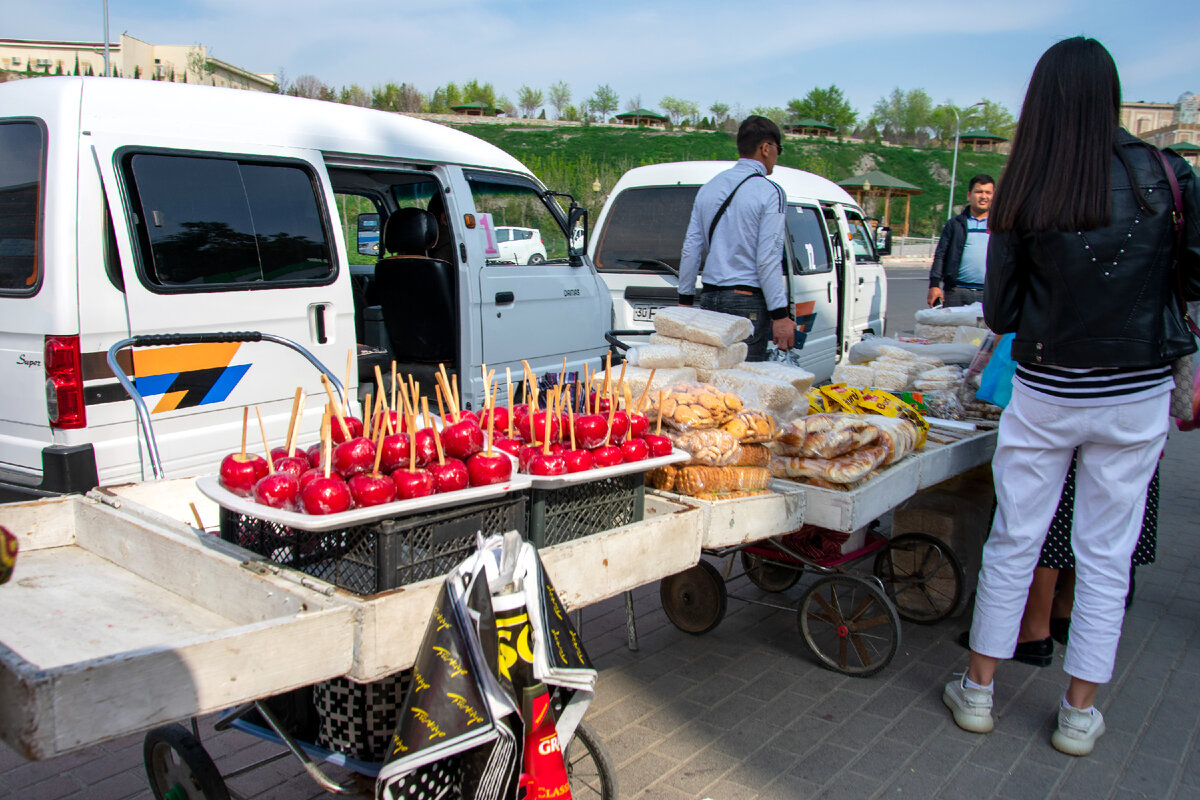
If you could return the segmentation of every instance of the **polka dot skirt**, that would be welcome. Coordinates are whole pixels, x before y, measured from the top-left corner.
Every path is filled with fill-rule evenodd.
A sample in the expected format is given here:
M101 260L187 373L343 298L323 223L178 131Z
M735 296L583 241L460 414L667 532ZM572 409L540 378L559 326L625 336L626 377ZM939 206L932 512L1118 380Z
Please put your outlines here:
M1061 498L1042 548L1038 566L1056 569L1075 569L1075 560L1071 545L1071 531L1074 507L1076 460L1074 456L1064 483ZM1148 488L1146 504L1141 530L1132 558L1132 566L1142 566L1154 563L1156 556L1156 539L1159 492L1159 472L1157 467Z

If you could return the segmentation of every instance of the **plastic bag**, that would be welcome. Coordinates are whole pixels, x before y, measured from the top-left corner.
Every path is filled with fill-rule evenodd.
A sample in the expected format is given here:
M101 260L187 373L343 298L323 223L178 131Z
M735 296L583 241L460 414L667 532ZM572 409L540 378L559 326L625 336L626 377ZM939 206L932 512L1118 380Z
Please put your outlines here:
M696 382L696 369L688 367L660 369L654 371L653 382L646 397L653 395L656 391L681 382ZM645 390L652 370L646 368L629 366L625 372L624 385L629 387L634 400L640 398ZM594 376L592 386L593 390L599 391L603 388L607 374L602 370ZM610 385L615 389L621 373L620 368L613 368Z
M690 454L692 458L690 464L710 466L722 466L734 463L741 456L739 441L734 435L719 429L684 431L671 436L674 446Z
M662 335L717 347L726 347L749 338L753 332L753 325L747 318L688 306L673 306L658 309L654 320L655 330Z
M737 369L786 381L794 386L799 393L804 394L812 387L815 377L810 371L802 368L776 361L766 361L762 362L748 362L738 365Z
M835 367L832 374L831 380L836 383L844 383L856 386L868 387L874 384L874 369L866 365L855 365L843 364Z
M736 491L765 489L769 486L771 478L771 470L764 467L730 466L717 467L697 466L686 466L679 469L674 479L674 491L686 495L710 494Z
M855 364L865 363L880 358L882 346L895 347L913 352L927 360L935 359L946 363L969 364L977 349L973 345L946 343L931 344L903 341L886 337L864 337L861 341L856 343L850 348L848 361Z
M764 409L773 412L779 412L791 407L800 396L793 385L783 380L738 369L714 371L710 379L711 385L738 395L746 407Z
M650 336L651 345L675 347L682 352L685 366L714 370L732 367L744 361L747 354L747 345L743 342L736 342L727 346L715 346L677 338L657 333Z
M685 357L683 351L678 347L662 344L650 344L630 347L627 354L627 360L631 366L637 366L649 369L680 368L685 366Z
M708 384L692 383L678 383L667 387L662 393L662 403L661 410L663 422L677 430L703 429L719 427L743 409L741 397ZM656 420L659 410L659 393L654 391L649 394L650 404L646 414L649 419Z
M1009 333L1002 336L992 352L981 374L980 386L976 393L977 399L1002 408L1006 407L1011 398L1013 381L1017 363L1012 359L1011 348L1015 334Z
M915 322L930 325L953 326L978 326L980 321L983 317L982 303L978 302L969 305L952 307L941 306L916 310L914 316Z
M772 416L756 409L745 409L722 426L722 430L729 433L735 437L744 445L756 444L773 440L776 434L776 425Z

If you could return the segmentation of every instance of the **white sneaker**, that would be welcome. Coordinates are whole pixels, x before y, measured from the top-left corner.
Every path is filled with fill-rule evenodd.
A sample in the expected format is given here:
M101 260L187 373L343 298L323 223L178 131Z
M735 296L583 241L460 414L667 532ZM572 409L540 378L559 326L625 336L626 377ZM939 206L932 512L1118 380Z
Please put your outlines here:
M994 721L992 716L993 696L993 689L980 689L966 688L964 685L966 678L965 674L961 680L955 679L946 684L942 697L944 704L951 710L955 723L964 730L976 733L988 733L994 729Z
M1060 705L1057 728L1052 736L1052 744L1059 752L1075 756L1084 756L1091 753L1097 740L1106 730L1101 712L1094 707L1087 711L1081 711L1072 707Z

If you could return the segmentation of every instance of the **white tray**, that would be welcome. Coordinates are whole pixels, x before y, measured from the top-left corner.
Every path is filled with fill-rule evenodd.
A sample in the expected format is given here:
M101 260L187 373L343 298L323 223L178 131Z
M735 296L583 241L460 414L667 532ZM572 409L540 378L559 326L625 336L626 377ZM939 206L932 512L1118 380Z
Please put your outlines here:
M688 453L675 447L670 455L633 462L626 463L557 476L538 476L521 473L524 477L530 478L534 489L559 489L603 479L631 474L673 464L689 461L692 456Z
M488 499L531 488L530 476L514 472L509 481L501 484L463 489L458 491L405 500L328 515L313 515L277 509L256 503L252 499L238 496L221 487L217 475L197 478L197 488L207 497L228 510L295 529L316 532L341 529L355 525L367 524L383 519L400 517L417 512L442 508Z

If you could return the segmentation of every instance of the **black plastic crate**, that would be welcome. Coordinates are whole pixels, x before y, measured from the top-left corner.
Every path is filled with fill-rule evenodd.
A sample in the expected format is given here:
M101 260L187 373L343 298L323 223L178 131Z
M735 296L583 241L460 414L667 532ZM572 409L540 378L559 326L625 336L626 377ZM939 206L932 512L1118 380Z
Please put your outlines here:
M221 509L220 522L221 537L280 565L291 567L357 594L369 595L447 573L474 551L477 531L487 535L515 530L526 536L528 499L524 492L511 492L498 498L455 507L433 510L333 531L315 532L299 530Z
M544 547L576 539L602 531L641 521L644 516L644 473L637 472L626 475L606 478L555 489L533 489L531 496L528 539L537 547Z

